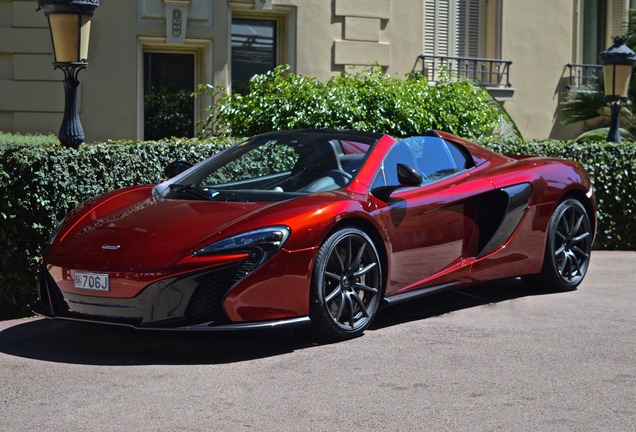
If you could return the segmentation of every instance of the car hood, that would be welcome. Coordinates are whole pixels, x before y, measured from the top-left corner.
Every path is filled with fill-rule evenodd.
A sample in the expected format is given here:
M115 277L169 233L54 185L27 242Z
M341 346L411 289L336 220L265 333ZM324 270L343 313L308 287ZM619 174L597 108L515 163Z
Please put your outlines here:
M105 250L117 250L117 255L145 255L172 254L183 251L188 251L219 230L276 203L268 202L219 202L163 199L157 198L147 198L108 213L84 225L80 224L65 235L60 244L65 248L84 253L99 253Z

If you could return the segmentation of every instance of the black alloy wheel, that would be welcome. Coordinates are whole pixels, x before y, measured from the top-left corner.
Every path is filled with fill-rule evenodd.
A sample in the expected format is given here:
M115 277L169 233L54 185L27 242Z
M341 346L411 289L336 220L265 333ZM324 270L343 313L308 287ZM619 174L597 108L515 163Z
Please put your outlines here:
M544 261L542 271L539 275L523 278L536 288L560 291L573 290L581 283L587 271L589 265L593 236L589 219L586 211L582 204L576 199L567 199L558 206L552 216L548 231Z
M314 329L319 336L334 340L346 340L361 335L370 324L377 311L382 290L382 272L380 260L376 249L371 239L362 231L356 228L343 228L330 236L321 246L316 256L312 278L312 296L310 306L310 315Z

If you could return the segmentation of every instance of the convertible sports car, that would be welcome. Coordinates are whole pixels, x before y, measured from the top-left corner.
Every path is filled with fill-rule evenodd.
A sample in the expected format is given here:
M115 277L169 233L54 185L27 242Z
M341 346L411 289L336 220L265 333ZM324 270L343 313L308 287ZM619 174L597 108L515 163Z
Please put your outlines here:
M339 340L357 336L367 328L380 308L443 290L491 280L520 276L529 283L561 290L575 289L587 272L596 226L596 206L591 181L580 164L553 158L500 155L456 136L437 131L398 141L387 135L341 130L297 130L267 133L242 141L194 166L179 161L165 169L172 178L158 185L130 187L95 197L72 211L52 234L39 277L37 313L48 317L126 325L137 328L213 330L277 328L311 323L323 337Z

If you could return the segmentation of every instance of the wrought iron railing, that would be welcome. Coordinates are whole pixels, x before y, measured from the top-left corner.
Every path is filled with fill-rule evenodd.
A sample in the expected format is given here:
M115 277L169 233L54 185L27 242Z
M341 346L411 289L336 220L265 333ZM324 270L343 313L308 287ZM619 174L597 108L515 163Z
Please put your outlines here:
M569 70L569 84L565 87L570 90L581 90L585 88L589 85L592 78L599 76L602 72L602 65L582 64L575 64L569 63L565 65Z
M488 59L464 57L457 57L426 55L420 55L419 58L422 59L422 74L426 77L429 82L439 82L443 74L447 75L449 79L455 80L462 79L467 79L480 82L488 87L511 87L509 76L509 69L512 61L508 60Z

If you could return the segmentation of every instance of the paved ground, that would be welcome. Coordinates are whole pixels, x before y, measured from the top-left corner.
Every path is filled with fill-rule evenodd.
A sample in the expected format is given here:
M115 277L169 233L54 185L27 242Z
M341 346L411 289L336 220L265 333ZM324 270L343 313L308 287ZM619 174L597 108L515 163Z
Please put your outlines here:
M636 252L594 252L588 276L577 292L536 294L514 279L432 297L381 312L372 329L356 340L335 344L320 344L306 334L288 336L263 334L227 335L144 332L93 325L42 320L0 321L0 431L97 431L168 430L235 431L376 430L399 431L419 430L504 431L636 431Z

